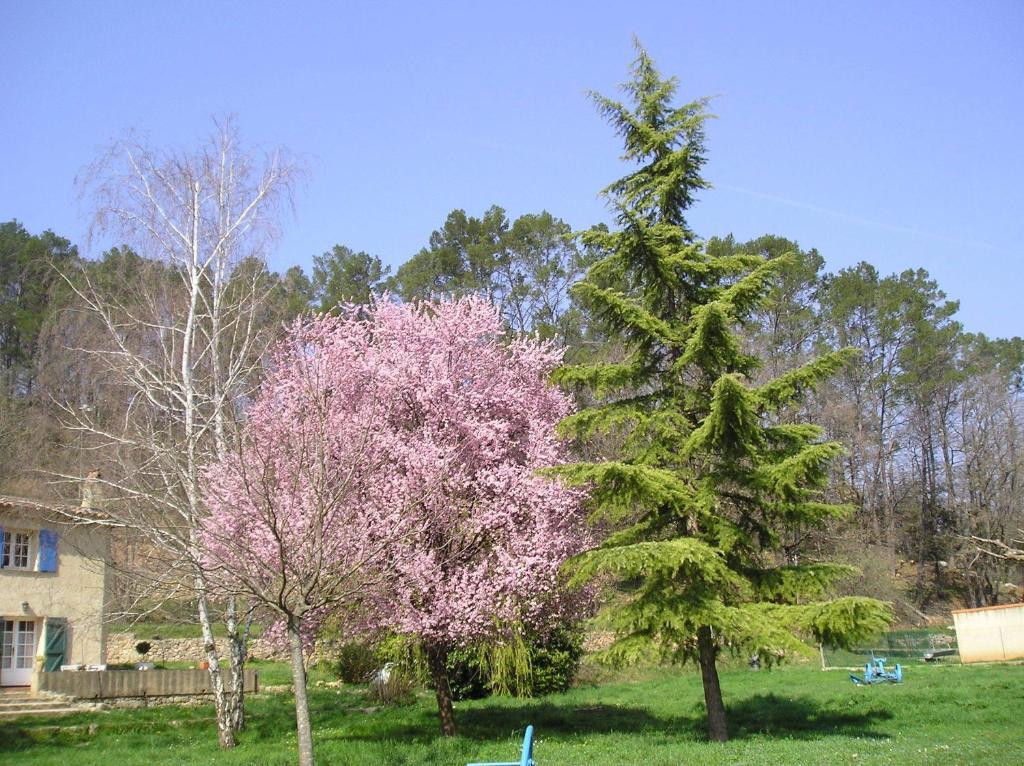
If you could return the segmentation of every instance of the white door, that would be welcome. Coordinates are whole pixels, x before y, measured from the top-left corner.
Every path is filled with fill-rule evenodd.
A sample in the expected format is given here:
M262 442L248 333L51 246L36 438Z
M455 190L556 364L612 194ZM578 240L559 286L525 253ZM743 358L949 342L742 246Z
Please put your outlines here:
M0 646L0 686L30 686L36 648L36 635L35 622L30 620L19 620L3 619L3 640Z

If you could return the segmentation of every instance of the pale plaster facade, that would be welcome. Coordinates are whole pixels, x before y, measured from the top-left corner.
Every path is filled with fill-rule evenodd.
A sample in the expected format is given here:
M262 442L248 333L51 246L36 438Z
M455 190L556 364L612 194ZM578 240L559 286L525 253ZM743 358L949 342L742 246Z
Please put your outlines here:
M56 632L55 623L66 619L63 664L98 664L106 662L106 628L104 620L109 590L108 537L106 528L98 523L82 523L81 518L73 525L61 514L32 501L0 497L0 526L5 533L7 555L0 570L0 616L7 655L0 654L0 686L26 685L25 656L31 651L33 675L41 669L48 639L47 629ZM45 563L47 540L56 553L49 554L53 564ZM11 655L20 653L20 661L11 661ZM52 566L55 571L39 571ZM27 542L28 562L24 557Z

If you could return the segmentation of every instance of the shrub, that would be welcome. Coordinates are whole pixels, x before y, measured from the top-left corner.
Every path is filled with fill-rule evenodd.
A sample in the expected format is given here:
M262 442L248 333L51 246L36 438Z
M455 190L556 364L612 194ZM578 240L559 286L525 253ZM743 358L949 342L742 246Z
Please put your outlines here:
M417 681L393 663L389 662L381 669L376 677L371 681L369 695L370 699L388 705L400 705L414 703L416 696L416 691L419 685Z
M143 640L138 642L133 646L135 650L139 655L144 656L151 650L152 646L148 641Z
M531 646L531 696L540 696L567 691L571 686L579 670L583 654L583 633L578 629L559 628L544 639Z
M474 647L467 647L454 650L449 653L447 660L448 679L452 697L456 701L485 698L491 694L490 686L484 672L479 651Z
M450 652L447 662L450 689L454 700L481 699L497 693L520 697L541 696L565 691L570 688L579 669L583 653L583 627L578 624L559 628L510 647L495 647L489 644L456 649ZM429 675L422 652L414 638L395 634L390 634L372 643L355 641L342 644L336 649L336 658L325 663L325 669L344 682L354 684L370 684L371 697L388 705L413 700L415 688L429 683ZM391 672L386 681L374 680L375 676L387 664Z
M416 685L425 685L429 679L429 673L424 655L418 642L412 637L393 633L386 635L377 642L375 649L375 656L377 663L377 667L382 668L386 664L390 664L394 670Z
M515 666L519 663L519 658L499 658L487 647L468 647L451 652L448 659L449 682L454 700L483 698L497 692L510 694L518 697L541 696L565 691L570 688L579 669L583 653L583 636L581 626L575 625L570 627L561 627L545 635L524 643L525 656L529 659L528 667L517 673ZM495 668L503 662L502 678L495 678Z
M378 661L373 647L365 643L359 642L350 642L340 646L337 651L337 656L327 669L344 683L356 684L366 683L374 672L382 666Z

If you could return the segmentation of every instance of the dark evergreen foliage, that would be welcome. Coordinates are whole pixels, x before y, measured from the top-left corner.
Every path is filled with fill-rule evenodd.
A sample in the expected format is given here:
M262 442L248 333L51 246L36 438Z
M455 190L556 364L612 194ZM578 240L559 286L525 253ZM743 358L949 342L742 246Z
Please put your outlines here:
M812 527L849 511L826 501L823 493L831 461L844 451L814 424L786 421L787 405L837 371L851 356L847 350L834 351L757 386L752 381L761 361L744 351L739 332L796 256L709 251L687 225L686 212L704 187L706 100L673 106L677 80L662 78L641 48L626 87L629 106L594 94L599 109L625 141L624 159L636 169L604 190L617 218L618 229L583 233L584 242L601 256L574 290L577 297L623 341L628 354L621 363L563 367L559 380L592 391L597 403L564 421L564 432L582 441L596 434L615 434L621 443L615 460L568 465L563 472L572 481L593 486L594 517L617 529L598 548L574 562L578 581L610 576L621 582L623 593L604 612L618 639L607 652L611 661L636 661L654 649L675 660L699 660L703 674L712 740L727 738L715 660L722 650L761 655L766 661L807 650L804 638L844 645L880 631L890 618L886 604L860 597L829 600L830 585L850 568L820 562L786 560L780 542L783 531Z
M61 267L77 259L77 248L67 240L48 230L36 236L31 234L18 222L13 220L0 224L0 367L5 377L3 393L15 396L23 395L31 391L35 376L33 367L41 329L54 308L55 293L60 292L61 284L54 267Z

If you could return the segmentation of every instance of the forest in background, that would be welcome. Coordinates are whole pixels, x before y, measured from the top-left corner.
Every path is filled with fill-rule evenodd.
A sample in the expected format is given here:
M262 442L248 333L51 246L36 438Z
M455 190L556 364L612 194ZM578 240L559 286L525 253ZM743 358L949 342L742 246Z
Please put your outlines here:
M903 622L917 623L952 606L974 607L1020 600L1022 566L1004 551L1018 547L1024 525L1024 398L1024 340L988 338L959 325L956 306L922 268L888 276L866 261L834 273L826 272L824 256L782 236L767 235L744 243L731 236L710 238L705 245L714 254L753 253L771 257L797 253L742 334L752 353L770 361L757 373L768 380L829 350L853 346L860 354L818 393L801 403L799 416L825 426L828 438L844 442L848 452L835 464L829 499L853 506L854 514L822 531L795 534L784 546L790 560L830 558L855 564L862 572L845 590L894 602ZM4 288L0 302L0 487L4 494L78 501L78 478L93 470L124 471L107 457L94 431L73 427L82 412L95 424L124 422L137 404L89 351L111 341L74 287L79 279L126 307L166 286L167 306L173 305L173 268L124 247L113 247L96 260L82 258L75 244L49 230L35 235L13 220L0 225L0 272ZM456 209L428 239L428 244L391 273L378 257L337 245L314 258L311 275L297 265L275 274L256 256L235 263L228 281L261 295L256 322L265 338L277 337L288 322L309 311L329 311L343 303L363 303L382 293L403 300L482 294L498 306L510 333L536 333L565 346L568 361L615 361L623 352L568 291L594 257L567 223L546 212L511 218L496 205L477 216ZM123 612L134 602L129 585L122 583ZM130 556L131 545L122 545L118 555Z

